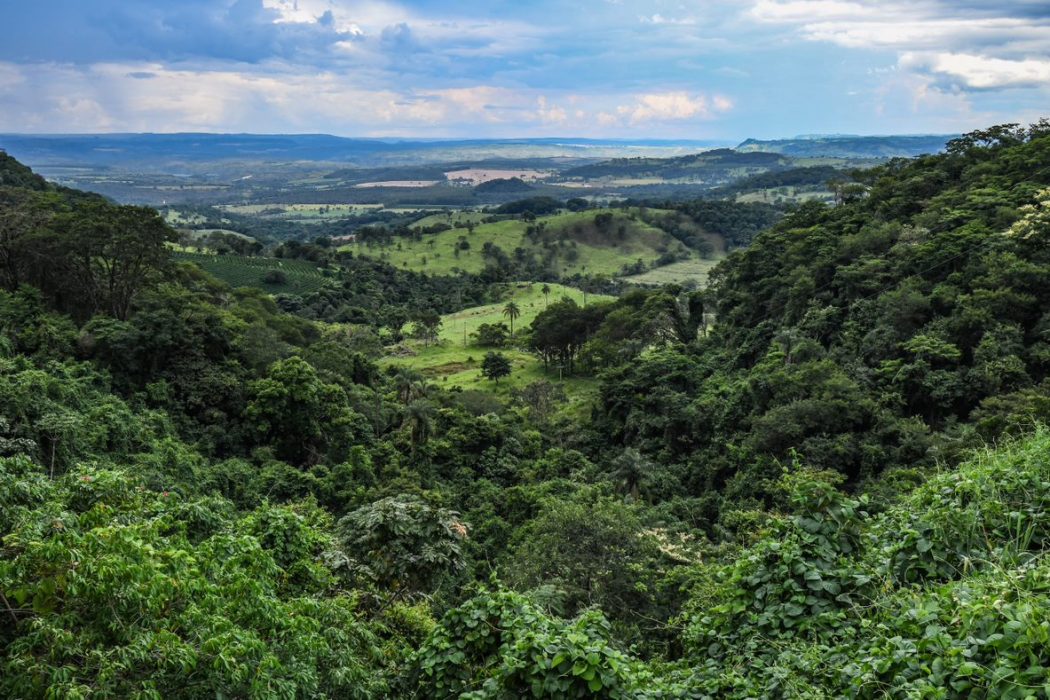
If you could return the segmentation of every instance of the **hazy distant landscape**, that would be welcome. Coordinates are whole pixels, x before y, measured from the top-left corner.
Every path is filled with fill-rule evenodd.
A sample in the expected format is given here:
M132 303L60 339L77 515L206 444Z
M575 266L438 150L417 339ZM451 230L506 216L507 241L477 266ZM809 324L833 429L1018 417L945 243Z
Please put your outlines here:
M611 199L696 196L748 177L816 166L840 170L873 166L891 157L906 157L940 151L951 136L810 138L763 142L748 140L733 149L713 142L562 139L528 139L477 141L409 141L349 139L326 136L269 136L202 134L159 134L36 136L0 134L0 147L58 183L102 193L124 203L165 204L343 203L451 206L490 205L509 201L524 194Z

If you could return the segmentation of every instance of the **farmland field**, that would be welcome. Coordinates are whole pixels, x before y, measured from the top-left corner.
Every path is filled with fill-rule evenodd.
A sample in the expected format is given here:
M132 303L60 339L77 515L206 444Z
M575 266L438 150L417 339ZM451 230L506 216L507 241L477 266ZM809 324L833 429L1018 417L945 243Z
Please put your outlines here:
M507 179L516 178L526 181L535 181L550 177L553 173L549 171L543 171L524 169L518 170L478 168L471 168L446 172L445 176L450 181L460 181L469 182L472 186L498 179Z
M256 287L271 293L280 293L303 294L315 291L324 285L327 279L320 269L306 261L232 255L216 255L188 252L173 252L173 258L179 262L192 262L205 271L233 287ZM281 271L287 279L282 283L266 282L266 275L274 271Z

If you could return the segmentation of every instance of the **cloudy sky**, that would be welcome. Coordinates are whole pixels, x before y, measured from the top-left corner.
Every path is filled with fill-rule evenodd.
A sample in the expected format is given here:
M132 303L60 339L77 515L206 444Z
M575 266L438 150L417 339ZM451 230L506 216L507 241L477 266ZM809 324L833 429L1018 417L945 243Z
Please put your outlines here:
M215 131L328 133L352 136L500 137L539 136L728 139L819 133L947 133L1009 121L1029 122L1050 114L1050 0L456 0L362 0L0 0L0 132Z

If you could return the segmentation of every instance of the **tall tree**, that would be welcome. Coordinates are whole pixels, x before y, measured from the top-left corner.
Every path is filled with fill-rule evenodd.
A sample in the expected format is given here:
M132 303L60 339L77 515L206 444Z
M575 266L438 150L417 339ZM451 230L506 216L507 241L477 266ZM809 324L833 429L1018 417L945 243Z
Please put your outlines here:
M521 315L520 309L514 301L509 301L505 306L502 312L504 316L508 317L510 324L510 332L512 339L514 332L514 320Z
M502 353L488 352L482 362L481 373L487 378L492 380L498 384L500 378L507 376L511 373L511 364Z

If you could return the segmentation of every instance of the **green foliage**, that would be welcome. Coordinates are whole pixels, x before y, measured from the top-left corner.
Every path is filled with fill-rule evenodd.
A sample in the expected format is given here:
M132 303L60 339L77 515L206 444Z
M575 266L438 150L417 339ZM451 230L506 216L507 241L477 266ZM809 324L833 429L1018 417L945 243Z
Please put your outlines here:
M483 359L481 367L481 372L486 378L498 383L499 379L510 375L512 367L508 359L502 353L488 352Z
M330 455L337 462L357 437L366 434L363 417L347 408L344 391L338 386L323 383L312 366L300 358L294 357L273 363L266 378L254 381L250 387L250 399L245 410L245 415L259 435L276 448L278 456L294 464L313 464Z
M339 535L347 550L356 560L353 564L357 574L398 596L425 592L437 586L441 578L463 567L461 541L467 537L468 529L455 512L431 506L411 495L387 498L357 509L338 522Z
M699 220L722 221L742 235L770 212L694 203L594 210L576 201L572 213L520 221L449 213L397 236L406 244L448 234L463 258L480 252L490 266L480 275L422 276L353 257L324 238L280 245L281 268L341 266L332 282L303 297L227 286L191 265L166 266L165 231L151 214L49 186L0 158L0 604L0 695L7 697L621 697L625 698L1036 697L1047 693L1050 517L1050 402L1050 255L1045 241L1050 129L997 127L954 140L945 154L864 171L835 208L805 204L719 265L708 290L675 285L595 299L594 291L616 289L601 277L579 277L580 291L549 284L487 285L557 257L594 258L634 235L668 244L660 256L716 244ZM478 363L467 333L500 336L504 321L549 368L514 347ZM362 226L360 244L382 249L391 231ZM530 240L527 248L468 238L498 232ZM714 152L724 165L772 160ZM403 342L408 319L419 319L421 342ZM669 164L689 170L704 157Z
M610 644L608 623L597 613L587 613L571 621L563 621L546 615L524 597L508 591L482 591L463 605L447 613L416 655L419 672L417 697L454 697L469 700L524 698L528 697L560 699L588 697L631 698L683 697L664 693L658 684L646 685L636 662Z
M937 459L956 460L962 451L1007 429L1016 433L1044 414L1038 396L1050 370L1045 333L1050 295L1050 257L1041 241L1039 193L1050 181L1045 162L1050 138L1044 123L1025 130L1006 128L1000 136L975 137L945 154L894 163L857 174L867 189L864 195L834 207L804 204L717 267L704 300L705 312L716 316L717 324L683 345L645 354L606 373L597 433L617 444L680 466L691 491L715 487L734 498L758 498L770 504L777 462L791 462L799 453L807 464L844 473L852 484L897 467L931 467ZM630 347L616 342L596 349L604 359Z
M482 323L477 329L473 335L475 336L477 345L484 347L503 347L505 344L509 335L509 330L506 325L501 323L496 324Z
M43 480L26 460L0 459L0 498L4 500L3 556L0 560L0 590L16 623L0 634L3 650L0 692L9 697L196 697L202 695L253 697L382 697L383 682L367 669L374 662L375 639L358 618L353 601L346 596L302 597L291 592L302 571L317 570L316 553L324 537L290 512L265 508L240 520L221 499L186 499L171 492L147 492L136 480L120 470L78 469L55 481Z
M935 476L882 515L866 516L857 500L841 495L825 480L799 472L788 477L793 514L777 521L761 540L724 568L694 602L686 639L707 692L740 698L769 693L808 697L1034 697L1050 683L1046 654L1050 628L1038 611L1046 608L1050 585L1046 552L1050 541L1050 433L1044 430L1001 451L979 454L956 471Z

